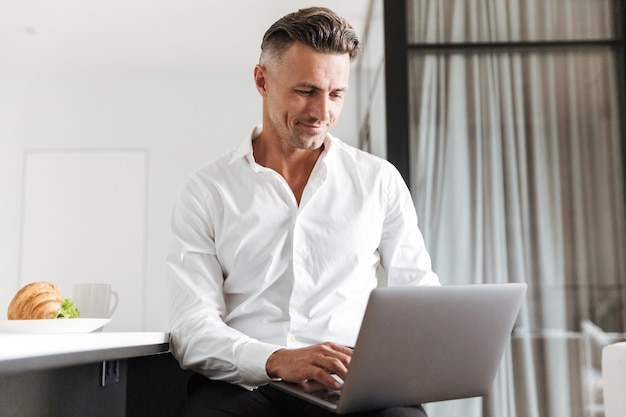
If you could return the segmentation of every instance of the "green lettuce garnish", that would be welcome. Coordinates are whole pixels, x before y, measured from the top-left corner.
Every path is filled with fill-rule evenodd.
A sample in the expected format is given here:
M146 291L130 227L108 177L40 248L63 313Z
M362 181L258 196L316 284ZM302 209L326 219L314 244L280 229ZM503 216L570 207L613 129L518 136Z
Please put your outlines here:
M78 318L80 314L79 311L72 300L68 298L63 298L62 303L57 313L57 318Z

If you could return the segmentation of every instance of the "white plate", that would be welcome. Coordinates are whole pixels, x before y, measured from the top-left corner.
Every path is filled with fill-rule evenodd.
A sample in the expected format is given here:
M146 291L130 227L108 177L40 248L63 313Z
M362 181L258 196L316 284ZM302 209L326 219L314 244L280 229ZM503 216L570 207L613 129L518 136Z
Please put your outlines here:
M75 318L71 319L49 319L27 320L0 320L0 333L27 333L31 334L42 333L87 333L95 331L101 328L112 320L111 319L91 318Z

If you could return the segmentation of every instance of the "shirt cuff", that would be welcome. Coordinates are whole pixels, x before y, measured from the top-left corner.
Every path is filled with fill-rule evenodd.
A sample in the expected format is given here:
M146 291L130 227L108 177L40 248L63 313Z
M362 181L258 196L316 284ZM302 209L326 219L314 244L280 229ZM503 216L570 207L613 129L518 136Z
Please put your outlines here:
M239 359L239 367L242 379L248 383L240 385L248 389L254 389L259 386L266 384L273 380L267 373L266 368L266 364L268 359L271 354L280 349L285 347L276 345L258 342L250 342L243 347Z

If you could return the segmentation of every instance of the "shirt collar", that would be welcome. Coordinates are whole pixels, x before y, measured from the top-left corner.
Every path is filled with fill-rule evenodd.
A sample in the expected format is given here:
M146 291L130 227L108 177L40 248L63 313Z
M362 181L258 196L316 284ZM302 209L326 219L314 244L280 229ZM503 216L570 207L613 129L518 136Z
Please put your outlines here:
M243 140L239 146L235 151L229 162L231 164L240 159L245 158L251 166L254 162L252 143L252 141L258 137L262 131L262 125L260 124L253 128L252 132Z

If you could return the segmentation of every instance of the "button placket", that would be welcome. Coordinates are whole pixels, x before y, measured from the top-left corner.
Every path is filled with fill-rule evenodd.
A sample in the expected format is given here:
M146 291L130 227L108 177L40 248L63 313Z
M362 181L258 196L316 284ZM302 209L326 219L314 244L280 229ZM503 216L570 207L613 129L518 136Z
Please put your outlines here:
M310 288L311 278L308 272L306 243L299 231L299 213L294 214L293 232L292 263L294 283L289 305L291 318L291 333L297 335L298 331L304 328L308 321L307 313L305 310L305 301L310 295Z

